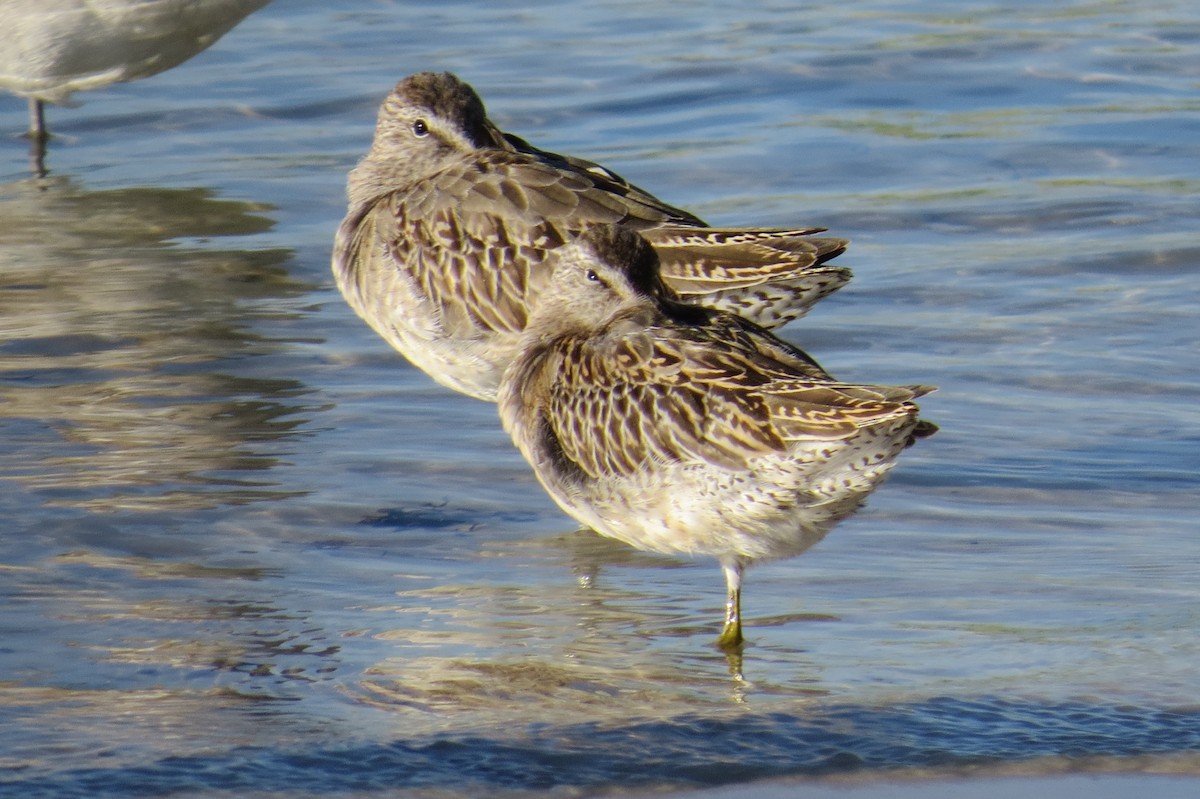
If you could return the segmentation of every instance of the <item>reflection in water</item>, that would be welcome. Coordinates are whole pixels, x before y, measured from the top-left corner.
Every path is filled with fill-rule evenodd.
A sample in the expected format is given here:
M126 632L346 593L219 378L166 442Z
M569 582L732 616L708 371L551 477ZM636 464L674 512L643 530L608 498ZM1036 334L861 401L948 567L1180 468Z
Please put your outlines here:
M271 313L253 301L301 295L311 288L293 280L284 267L289 250L236 250L180 240L262 232L273 224L253 204L212 199L205 190L135 189L89 192L65 180L0 186L0 424L5 428L0 477L17 480L49 504L102 508L195 507L281 495L270 484L251 477L276 464L286 439L297 434L304 385L290 378L237 374L245 357L269 355L280 346L252 328Z
M207 69L176 72L200 115L220 102L271 97L269 121L230 117L202 136L169 120L79 142L79 157L106 186L199 180L217 191L88 191L64 181L0 187L0 795L56 797L205 796L543 796L621 794L790 774L864 778L898 770L932 776L996 767L1029 773L1097 769L1200 771L1196 514L1195 180L1195 75L1199 29L1192 6L1073 3L1059 23L1039 4L995 4L946 15L947 3L838 3L789 19L776 4L715 5L683 19L661 3L581 5L580 15L516 15L507 4L443 4L431 15L404 4L357 0L348 4L276 3L252 38L228 37L227 86L206 85ZM591 538L570 534L486 409L448 399L363 335L330 286L326 259L345 170L354 162L398 51L491 79L521 117L509 122L569 151L593 154L729 223L816 221L852 235L857 281L794 339L850 367L881 376L915 368L890 342L919 336L949 435L905 490L887 495L814 559L764 568L742 700L719 651L709 565L588 549ZM999 42L965 55L918 45L905 31L993 31ZM1121 70L1130 85L1036 78L1048 65L1086 76ZM171 150L131 172L102 166L140 148ZM297 254L248 251L271 237ZM215 197L269 198L279 212ZM107 126L146 115L119 105ZM304 497L234 504L302 488ZM295 339L319 329L331 341L315 346ZM315 42L330 56L308 71ZM313 294L283 269L321 284Z
M662 786L711 786L781 775L816 777L831 775L941 777L953 774L1051 774L1141 769L1188 774L1197 770L1196 709L1164 710L1123 707L1095 700L1050 703L983 696L972 700L936 699L877 706L850 704L760 714L694 712L663 719L628 717L619 724L580 720L484 732L462 731L431 736L400 734L389 740L333 739L292 747L264 747L254 736L254 727L286 720L287 707L267 706L258 718L243 698L213 691L201 702L183 702L166 692L138 691L121 698L133 731L151 730L163 710L177 718L191 712L195 722L186 737L187 751L171 750L161 742L158 757L132 764L120 757L120 744L89 751L58 751L81 765L70 772L54 771L51 757L23 760L23 795L108 797L129 795L131 786L155 795L185 795L378 796L512 796L550 795L649 795ZM66 714L93 724L91 698L83 691L7 691L0 684L0 710L31 705L53 720L42 705L56 701ZM243 723L230 729L210 723L238 716ZM126 730L111 729L118 741ZM1176 754L1181 743L1193 749Z
M39 719L36 727L27 726L22 736L4 736L4 746L0 750L0 769L29 774L52 773L63 757L86 763L101 758L114 765L130 765L120 754L128 741L135 740L163 758L171 753L175 736L186 724L188 735L213 747L229 744L252 745L270 705L228 689L216 688L201 692L187 692L158 688L129 688L122 690L32 686L0 681L0 723L35 716ZM90 726L94 734L88 737L70 736L68 730ZM253 707L258 714L244 712Z
M315 684L330 680L340 666L340 643L299 610L282 607L273 593L282 575L278 570L255 566L214 566L203 562L207 542L173 542L144 536L136 545L159 549L149 556L113 555L81 549L39 559L30 567L1 567L0 640L4 640L5 672L0 679L0 795L6 771L23 774L62 773L62 757L76 763L104 762L105 767L133 768L169 757L260 744L263 728L302 736L322 729L321 718L293 718L294 699ZM44 525L41 534L59 539L61 531ZM98 545L111 547L123 543L111 537ZM72 526L88 526L87 517L71 521ZM179 556L183 549L195 549L194 556ZM174 558L163 551L174 546Z
M52 666L53 674L35 676L25 669L0 680L0 773L9 769L27 774L56 771L64 753L80 764L102 758L111 767L129 766L185 753L260 743L264 724L280 731L293 726L299 734L320 726L319 720L289 721L291 701L303 687L327 678L337 667L337 647L288 630L299 621L273 607L236 600L166 599L143 603L123 603L109 592L73 594L69 602L77 608L75 616L51 622L84 632L91 625L101 625L117 639L110 644L90 642ZM175 587L200 593L198 587L180 583ZM21 718L37 718L36 725L20 724Z
M0 767L31 773L52 768L63 756L125 764L178 751L181 734L204 746L254 743L263 724L280 724L295 686L326 680L337 667L339 647L301 613L284 608L273 591L282 571L258 560L255 541L209 535L219 518L188 528L200 509L290 495L267 478L305 422L307 388L277 363L286 342L281 333L313 288L289 276L290 249L234 249L228 237L266 232L273 224L260 205L214 199L207 190L143 188L91 192L66 179L0 186L0 478L9 527L0 552L0 638L6 666L0 688Z
M492 564L483 578L477 570L457 574L450 563L422 572L409 563L404 574L392 575L395 601L360 609L358 621L378 645L368 648L380 658L364 665L357 681L341 684L342 694L363 706L389 712L396 732L433 734L451 724L480 730L584 717L615 724L635 713L663 718L693 712L727 713L743 701L747 685L737 677L741 665L712 645L721 625L701 599L708 582L697 577L690 592L680 586L680 569L706 575L706 566L634 550L588 531L499 544L484 530L475 532L478 559ZM757 697L786 697L800 705L827 692L820 687L821 667L804 653L791 652L787 677L750 675ZM633 580L610 576L609 571L637 575Z
M142 79L179 65L210 46L269 0L111 0L99 3L82 0L6 0L0 7L0 87L30 99L31 167L36 176L44 176L45 143L48 136L44 116L44 102L66 103L74 92L97 89L113 83Z

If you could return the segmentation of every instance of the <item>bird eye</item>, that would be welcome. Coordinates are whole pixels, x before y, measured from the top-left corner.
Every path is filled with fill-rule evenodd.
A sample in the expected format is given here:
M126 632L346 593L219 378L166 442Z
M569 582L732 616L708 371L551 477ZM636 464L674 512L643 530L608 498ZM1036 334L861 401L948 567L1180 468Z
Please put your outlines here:
M422 119L418 119L412 123L412 129L414 134L419 137L423 137L427 135L429 131L426 121Z
M588 269L585 274L588 281L593 282L600 283L601 281L599 276L593 269Z

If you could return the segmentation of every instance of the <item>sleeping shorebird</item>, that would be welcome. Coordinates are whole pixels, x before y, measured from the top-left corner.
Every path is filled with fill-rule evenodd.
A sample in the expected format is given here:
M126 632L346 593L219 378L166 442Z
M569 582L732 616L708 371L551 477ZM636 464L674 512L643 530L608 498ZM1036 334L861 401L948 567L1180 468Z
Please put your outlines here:
M611 222L639 232L657 249L664 279L681 300L735 312L768 327L778 327L804 314L813 303L847 283L850 270L825 263L845 250L845 240L812 236L821 229L763 230L708 227L694 215L668 205L597 163L544 151L498 129L487 117L482 102L470 86L449 74L419 73L401 81L382 104L371 150L348 177L349 210L336 235L333 272L347 301L388 343L440 383L477 398L494 401L500 376L515 354L517 343L540 294L547 288L561 248L588 225Z
M730 651L743 642L740 601L743 570L753 562L797 555L820 541L834 524L854 512L885 477L904 448L937 428L919 418L914 399L932 390L925 386L893 387L844 383L831 378L812 358L757 325L731 313L683 304L660 278L656 250L637 234L614 226L596 226L563 250L521 337L519 352L500 383L498 405L503 424L547 491L567 514L598 532L644 550L717 557L726 575L728 594L725 623L718 644Z

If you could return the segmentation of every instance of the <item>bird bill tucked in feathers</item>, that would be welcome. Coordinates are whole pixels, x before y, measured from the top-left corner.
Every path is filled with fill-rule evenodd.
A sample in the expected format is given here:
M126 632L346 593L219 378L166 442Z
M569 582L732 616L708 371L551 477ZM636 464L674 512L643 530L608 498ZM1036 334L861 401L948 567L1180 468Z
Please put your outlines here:
M834 379L809 356L756 324L731 313L683 303L659 275L657 251L640 236L620 226L593 226L562 250L500 385L498 405L503 424L549 494L570 516L597 531L643 550L715 556L726 574L728 593L726 621L719 643L730 649L742 645L740 600L743 569L752 562L797 555L821 540L832 526L855 511L891 470L902 450L937 427L919 418L915 399L933 389L926 386L897 387L849 383Z
M561 249L585 228L612 223L641 234L658 252L663 278L681 301L736 312L769 328L786 324L850 280L850 270L827 263L846 249L844 239L816 236L819 227L779 230L710 228L692 214L669 205L596 163L538 149L519 137L502 132L488 119L482 101L470 86L448 73L418 73L400 81L381 106L371 150L348 176L348 212L337 233L332 266L340 290L354 310L393 347L443 385L484 400L494 400L501 373L515 355L518 340L540 295L548 287Z

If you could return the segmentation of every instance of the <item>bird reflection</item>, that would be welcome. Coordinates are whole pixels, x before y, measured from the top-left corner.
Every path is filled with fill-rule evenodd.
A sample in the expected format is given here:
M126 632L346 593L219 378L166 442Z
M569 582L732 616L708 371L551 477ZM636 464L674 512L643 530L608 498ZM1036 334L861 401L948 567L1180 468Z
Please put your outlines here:
M44 103L68 103L73 93L148 77L181 64L212 45L247 16L267 4L267 0L55 0L4 0L0 5L0 87L30 100L31 165L36 175L44 176L45 143L48 137L45 121Z
M693 595L679 591L680 579L671 570L694 568L669 557L638 551L585 530L504 540L482 535L483 548L471 562L492 563L481 580L476 566L459 564L463 553L450 551L427 573L417 568L391 578L397 589L394 600L364 608L360 622L371 638L384 643L379 660L362 670L361 679L342 686L357 702L395 713L408 732L423 719L469 718L474 725L492 719L507 726L526 713L532 718L627 718L631 706L665 713L722 712L754 695L815 696L821 667L802 651L775 646L773 653L786 651L788 681L782 685L777 676L743 678L741 653L694 645L714 632L703 580ZM406 539L446 529L418 521L406 531ZM450 515L471 515L451 503ZM567 570L577 573L579 581L563 579Z
M230 236L264 231L273 224L256 204L211 199L206 190L141 188L88 192L66 179L0 185L0 423L9 429L0 474L42 494L45 503L95 508L202 507L281 495L260 476L277 462L285 440L298 434L306 386L293 379L248 375L237 367L249 357L269 356L283 347L255 330L256 324L286 312L262 310L255 300L305 295L315 287L294 281L284 267L291 251L188 246L180 238L203 237L220 242Z

